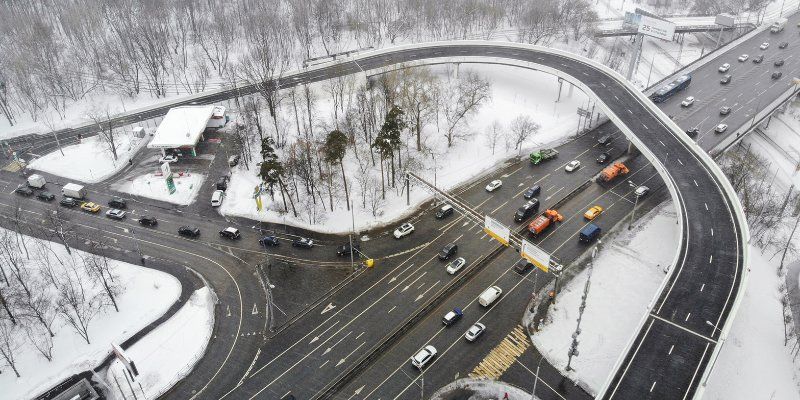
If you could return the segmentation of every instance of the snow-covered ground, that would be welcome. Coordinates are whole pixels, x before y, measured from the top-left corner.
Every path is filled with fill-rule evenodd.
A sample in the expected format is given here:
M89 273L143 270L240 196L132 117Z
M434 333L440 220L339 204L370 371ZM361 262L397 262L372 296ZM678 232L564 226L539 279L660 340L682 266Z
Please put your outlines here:
M140 396L146 399L155 399L188 374L204 353L212 333L214 322L214 307L217 300L215 294L206 286L194 292L190 298L174 316L128 349L126 353L135 363L139 374L134 385L135 394L131 394L128 385L122 384L123 393L120 394L114 381L114 377L124 383L124 366L118 360L112 363L106 375L106 383L110 389L110 399L120 399Z
M163 176L156 176L154 172L121 181L112 185L112 189L123 192L167 202L182 205L189 205L194 201L201 186L206 177L202 174L192 172L180 174L173 172L173 180L175 184L176 191L170 194Z
M622 229L605 237L595 258L586 308L582 318L579 350L581 355L573 358L571 366L576 370L567 374L572 378L585 383L595 393L601 387L632 334L636 330L649 302L665 277L664 267L671 264L679 241L676 212L672 203L666 203L637 221L632 230ZM566 285L559 294L557 307L550 310L548 321L542 329L531 337L533 342L553 365L564 371L567 363L566 355L571 343L571 335L575 331L578 312L589 269L583 271Z
M535 148L555 145L576 133L578 118L576 112L577 107L587 107L587 96L576 88L571 90L568 83L564 85L560 102L556 103L558 84L556 77L545 73L512 67L492 65L461 65L461 73L470 70L488 78L492 84L492 97L466 124L470 138L458 141L448 150L445 137L437 132L435 124L426 127L426 146L432 149L437 157L418 154L412 149L412 156L424 165L421 176L442 189L450 189L471 178L495 167L500 161L519 155L525 155ZM265 209L258 213L253 196L253 189L260 182L253 167L248 171L240 167L235 169L220 211L226 215L242 216L265 221L284 223L329 232L349 232L352 225L350 213L342 205L333 212L328 211L325 220L309 221L306 215L296 219L289 212L286 216L270 209L270 197L263 195ZM354 218L357 230L363 230L399 218L410 211L399 185L397 191L387 189L386 200L377 216L373 216L368 202L366 209L361 207L355 176L359 175L357 164L350 150L345 159L345 168L355 206ZM520 115L526 115L541 126L540 131L524 142L520 150L513 150L513 143L508 147L501 136L493 155L484 133L495 120L501 123L503 132L507 132L511 120ZM321 85L311 85L319 94L317 107L319 115L330 116L334 113ZM429 198L429 192L417 187L411 190L412 207ZM276 194L274 209L282 209L281 197ZM435 68L435 72L441 76L449 72L444 68ZM292 118L287 106L285 118ZM380 175L375 184L380 185Z
M776 114L771 120L768 128L762 129L762 132L756 131L749 134L743 141L746 146L765 155L767 159L771 161L771 169L778 171L776 182L786 189L792 184L796 187L800 187L800 101L796 100L787 108L785 114Z
M124 290L116 298L120 311L116 312L113 308L106 308L90 322L88 331L91 344L89 344L61 319L55 320L53 344L53 359L49 362L37 352L27 339L21 340L22 346L15 353L21 378L16 378L10 368L4 367L0 379L0 399L20 399L31 398L71 375L95 367L111 350L111 343L121 343L139 330L164 314L177 299L181 290L179 282L169 274L114 260L108 260L115 275L115 280ZM46 241L49 245L50 266L55 270L57 276L69 276L69 261L62 264L56 260L76 260L78 271L84 271L81 259L88 254L73 249L70 256L61 244ZM42 270L42 258L34 257L23 266L37 274ZM85 285L87 297L101 295L102 287ZM25 237L29 249L35 249L33 239ZM25 334L18 332L22 339Z
M63 155L58 149L30 162L29 168L43 171L69 179L89 183L96 183L104 180L128 165L129 161L141 148L145 146L150 136L143 138L138 138L129 131L125 131L116 135L117 160L114 159L107 143L98 135L82 139L80 143L63 147Z

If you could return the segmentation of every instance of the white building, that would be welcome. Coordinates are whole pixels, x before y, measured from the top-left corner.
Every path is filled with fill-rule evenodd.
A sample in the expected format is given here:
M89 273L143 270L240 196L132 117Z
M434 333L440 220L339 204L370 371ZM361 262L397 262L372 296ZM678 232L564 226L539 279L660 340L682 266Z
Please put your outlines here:
M224 107L211 105L200 105L196 106L181 106L170 109L158 127L147 148L161 149L163 155L166 149L189 149L192 155L196 155L195 149L199 141L203 140L206 129L217 129L225 125L227 121Z

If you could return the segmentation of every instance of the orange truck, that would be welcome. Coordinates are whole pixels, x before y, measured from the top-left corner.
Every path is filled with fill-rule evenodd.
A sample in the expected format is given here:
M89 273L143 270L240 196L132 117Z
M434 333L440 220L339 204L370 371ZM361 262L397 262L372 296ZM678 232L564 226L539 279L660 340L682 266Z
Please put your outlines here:
M556 211L557 210L549 209L539 216L530 223L528 227L529 232L533 234L533 235L537 235L547 229L550 225L563 220L563 216Z
M624 175L629 173L629 169L621 162L617 162L612 165L605 168L601 171L599 177L600 181L604 182L608 182L620 175Z

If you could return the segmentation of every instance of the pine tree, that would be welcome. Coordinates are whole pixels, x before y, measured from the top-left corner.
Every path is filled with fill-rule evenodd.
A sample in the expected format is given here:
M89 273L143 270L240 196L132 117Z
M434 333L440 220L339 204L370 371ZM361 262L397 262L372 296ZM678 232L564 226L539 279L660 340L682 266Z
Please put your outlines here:
M284 167L274 150L274 144L271 137L267 137L262 140L261 153L263 161L259 171L259 176L269 189L271 197L274 197L274 187L277 183L281 192L285 211L288 211L285 194L286 190L283 181L283 177L285 173ZM294 216L298 216L296 209L291 196L289 196L289 201L291 205Z
M347 210L350 211L350 206L349 195L345 171L343 165L343 159L346 153L348 142L347 135L338 130L333 130L328 134L324 148L325 161L331 165L338 163L341 169L346 198Z

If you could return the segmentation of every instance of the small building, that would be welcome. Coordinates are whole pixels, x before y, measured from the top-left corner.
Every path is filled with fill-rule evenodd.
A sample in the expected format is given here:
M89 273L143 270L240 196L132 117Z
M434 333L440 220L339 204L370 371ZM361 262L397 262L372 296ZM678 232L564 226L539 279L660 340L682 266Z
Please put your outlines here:
M163 155L167 149L189 149L193 155L197 154L195 150L198 143L205 138L203 134L207 128L218 128L225 125L226 120L224 107L211 105L199 105L195 106L181 106L170 109L158 127L147 148L160 149Z

